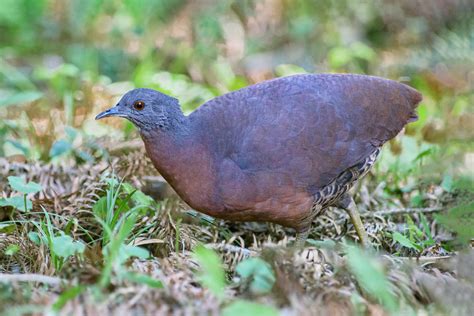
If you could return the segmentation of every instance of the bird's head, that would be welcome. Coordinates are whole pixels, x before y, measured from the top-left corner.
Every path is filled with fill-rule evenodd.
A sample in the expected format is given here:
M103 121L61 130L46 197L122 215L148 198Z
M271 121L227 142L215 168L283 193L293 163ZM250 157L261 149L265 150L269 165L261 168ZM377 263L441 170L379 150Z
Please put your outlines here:
M178 124L185 118L180 108L178 100L162 93L151 89L139 88L127 92L115 106L97 115L95 119L98 120L107 117L114 116L126 118L134 124L141 132L156 129L169 129Z

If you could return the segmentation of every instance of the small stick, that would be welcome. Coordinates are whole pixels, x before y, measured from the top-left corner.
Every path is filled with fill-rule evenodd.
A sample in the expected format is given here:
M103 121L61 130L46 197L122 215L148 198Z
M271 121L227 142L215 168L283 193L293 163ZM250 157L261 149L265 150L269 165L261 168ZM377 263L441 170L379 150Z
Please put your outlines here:
M0 273L0 283L13 282L36 282L48 284L53 285L58 285L65 281L65 280L61 279L61 278L49 276L38 274L12 274Z
M373 212L366 212L361 214L361 217L363 217L382 216L393 215L409 213L429 213L441 211L445 208L439 207L432 207L430 208L401 208L384 210Z

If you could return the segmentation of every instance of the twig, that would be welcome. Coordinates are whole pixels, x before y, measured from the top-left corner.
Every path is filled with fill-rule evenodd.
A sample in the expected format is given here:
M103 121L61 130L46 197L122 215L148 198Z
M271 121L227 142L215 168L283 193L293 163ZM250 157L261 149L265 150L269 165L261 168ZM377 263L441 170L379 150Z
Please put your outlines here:
M361 214L361 217L366 218L366 217L379 216L395 215L399 214L414 213L429 213L441 211L445 208L439 207L432 207L430 208L402 208L383 210L378 211L374 212L366 212Z
M36 282L48 284L53 285L58 285L65 281L65 280L61 279L61 278L49 276L38 274L12 274L0 273L0 283L13 282Z

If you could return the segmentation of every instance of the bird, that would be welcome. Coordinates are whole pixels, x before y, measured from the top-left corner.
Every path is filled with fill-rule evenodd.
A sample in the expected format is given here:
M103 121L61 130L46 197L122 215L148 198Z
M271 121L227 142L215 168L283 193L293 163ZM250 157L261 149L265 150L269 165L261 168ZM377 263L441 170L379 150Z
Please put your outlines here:
M232 221L270 222L295 229L295 245L303 246L309 234L313 220L330 207L342 208L347 212L361 243L368 246L369 241L354 200L349 191L373 166L383 145L398 134L409 123L417 120L416 108L423 96L414 88L399 82L379 77L355 74L299 74L264 81L216 97L204 103L189 115L183 114L178 99L152 89L139 88L126 92L115 106L97 115L96 120L113 116L128 119L136 126L143 141L147 154L155 167L181 198L193 209L216 218Z

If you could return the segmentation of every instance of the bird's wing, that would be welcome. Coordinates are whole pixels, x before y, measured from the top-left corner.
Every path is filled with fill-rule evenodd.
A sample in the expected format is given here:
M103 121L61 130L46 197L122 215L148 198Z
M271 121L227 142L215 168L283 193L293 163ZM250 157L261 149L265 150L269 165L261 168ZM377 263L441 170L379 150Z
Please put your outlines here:
M219 97L208 102L194 115L201 118L207 128L209 142L217 153L232 160L242 170L248 173L275 175L273 181L291 182L293 186L316 189L329 183L342 172L366 158L373 150L398 134L405 124L415 117L414 109L421 98L419 93L405 85L392 81L375 77L355 75L299 75L269 81L242 89Z

